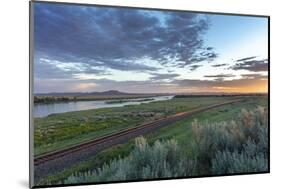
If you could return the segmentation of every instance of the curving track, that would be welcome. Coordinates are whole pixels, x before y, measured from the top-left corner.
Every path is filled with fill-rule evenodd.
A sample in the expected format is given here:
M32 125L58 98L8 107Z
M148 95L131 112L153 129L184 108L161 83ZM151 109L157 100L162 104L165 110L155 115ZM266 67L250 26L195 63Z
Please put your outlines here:
M60 158L64 158L68 156L73 156L73 154L78 154L82 155L83 152L88 152L89 150L94 151L100 151L116 144L121 143L135 137L139 135L145 134L156 129L169 125L175 122L188 117L196 113L202 112L207 110L228 104L234 103L242 100L240 99L235 100L217 104L211 105L205 107L193 109L192 111L183 112L173 115L142 125L128 129L124 130L108 135L83 143L73 146L69 148L56 151L39 156L34 158L34 166L39 168L39 166ZM75 159L80 159L79 157ZM97 147L97 149L94 148Z

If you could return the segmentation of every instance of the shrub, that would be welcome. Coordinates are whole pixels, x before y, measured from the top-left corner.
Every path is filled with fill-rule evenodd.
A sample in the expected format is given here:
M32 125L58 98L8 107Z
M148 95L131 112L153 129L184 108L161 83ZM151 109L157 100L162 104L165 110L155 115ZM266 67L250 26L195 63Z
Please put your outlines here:
M212 123L204 122L206 123L199 123L195 120L192 124L192 128L194 135L193 152L197 159L203 167L209 167L211 163L212 158L215 156L216 152L221 150L228 149L232 150L237 149L241 146L245 138L242 132L238 128L237 122L232 121L228 122Z
M144 137L135 138L135 147L127 157L114 159L101 167L89 172L77 173L67 178L64 182L66 184L72 183L95 182L99 182L123 180L133 180L174 177L193 176L205 174L226 174L256 172L263 172L268 170L268 132L267 111L260 107L253 111L242 110L237 119L228 122L210 123L209 122L199 123L196 119L192 124L192 129L194 137L192 155L190 158L185 154L182 146L180 147L175 140L161 141L156 141L153 145L149 145Z
M240 116L234 121L215 123L199 123L195 120L192 124L192 127L194 135L194 141L193 150L200 166L206 168L208 173L216 174L220 174L265 171L267 170L268 155L268 120L267 113L264 108L260 107L253 111L242 110ZM199 172L200 174L200 169L198 167Z
M212 173L217 174L228 174L239 173L260 172L264 172L268 170L268 159L267 154L258 151L258 145L251 140L249 140L242 151L240 153L236 150L232 152L227 149L223 151L218 151L215 156L216 157L212 159Z
M107 181L126 180L145 179L162 178L182 176L189 176L193 174L195 168L196 162L186 157L180 150L175 140L171 140L163 142L157 141L151 146L149 146L145 138L141 137L135 139L135 148L128 157L124 158L120 158L112 160L109 164L105 164L100 168L92 172L90 172L75 174L66 179L64 183L91 182L102 182Z

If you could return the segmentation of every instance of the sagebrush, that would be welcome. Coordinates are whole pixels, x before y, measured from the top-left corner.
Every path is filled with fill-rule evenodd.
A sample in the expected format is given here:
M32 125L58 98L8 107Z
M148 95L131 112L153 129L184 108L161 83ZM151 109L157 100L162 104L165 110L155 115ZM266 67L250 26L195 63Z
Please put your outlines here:
M83 182L99 182L106 181L129 180L144 179L163 178L183 176L191 176L195 169L196 162L191 159L186 157L181 151L178 146L177 142L174 140L170 140L162 142L157 141L151 146L147 144L146 138L140 137L135 139L135 148L128 157L124 158L120 158L112 160L109 164L105 164L100 168L94 171L90 172L74 174L67 179L64 183Z
M75 173L63 181L64 184L90 182L100 182L124 180L136 180L175 177L182 177L191 176L228 174L256 172L268 172L268 114L265 108L260 107L253 111L241 110L240 116L233 120L225 122L212 123L206 122L200 123L196 120L192 123L193 139L191 156L183 152L185 146L178 145L176 140L160 141L156 141L153 145L149 145L146 139L143 137L136 138L135 143L135 147L128 157L114 159L101 167L87 172L79 173Z
M192 127L194 135L194 141L193 150L199 166L205 168L203 173L214 174L226 174L252 172L263 172L267 171L268 167L268 113L264 108L260 107L253 111L242 110L240 116L235 120L226 122L212 123L205 122L201 123L195 120L192 124ZM203 172L197 169L199 174Z

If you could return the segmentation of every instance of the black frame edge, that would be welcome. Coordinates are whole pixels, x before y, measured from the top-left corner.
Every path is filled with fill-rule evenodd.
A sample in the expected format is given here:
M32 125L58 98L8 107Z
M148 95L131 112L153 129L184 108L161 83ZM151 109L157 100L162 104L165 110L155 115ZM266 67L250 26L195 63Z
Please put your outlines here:
M252 14L236 13L231 13L221 12L203 11L190 10L182 9L169 9L161 8L147 7L143 7L119 5L106 5L102 4L86 3L62 2L52 1L46 0L48 1L36 0L31 0L32 2L37 3L57 4L61 4L79 6L92 6L108 8L119 8L132 9L136 9L160 11L166 11L181 12L185 12L203 14L207 14L222 15L227 16L225 15L232 16L241 16L256 17L267 18L271 16L267 15Z
M270 16L268 15L243 14L237 13L213 12L205 11L184 10L174 9L169 9L141 7L126 6L114 5L106 5L98 4L82 3L64 2L48 1L34 0L30 0L29 3L29 180L29 188L51 188L58 187L81 186L95 185L106 184L112 184L131 183L153 181L178 180L198 178L226 177L231 176L239 176L243 175L247 176L271 173L270 162ZM268 140L268 170L263 172L255 172L239 173L219 175L203 175L187 177L175 177L152 179L116 181L106 182L93 182L74 184L67 184L45 185L34 185L34 180L32 171L33 156L32 152L33 142L30 137L32 136L33 129L32 120L32 113L31 102L33 105L33 68L33 45L32 45L34 34L31 32L33 28L33 9L32 5L35 3L62 4L70 5L83 6L92 6L108 8L115 8L138 9L145 10L162 11L185 12L203 14L208 14L230 16L241 16L252 17L267 18L268 22Z

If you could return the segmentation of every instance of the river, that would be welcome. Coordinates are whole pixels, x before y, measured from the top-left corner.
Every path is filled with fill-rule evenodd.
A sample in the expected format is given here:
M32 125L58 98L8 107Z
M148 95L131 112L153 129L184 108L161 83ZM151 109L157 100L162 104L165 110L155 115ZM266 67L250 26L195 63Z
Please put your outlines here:
M85 110L94 109L105 108L118 107L122 107L128 105L137 105L143 103L148 103L158 101L168 100L173 98L173 96L160 96L156 97L139 98L135 99L121 99L124 100L128 100L128 102L117 102L117 101L113 103L109 103L109 101L114 101L116 100L107 100L85 101L65 102L52 103L44 104L36 104L34 105L33 114L34 117L43 117L56 113L63 113L67 112Z

